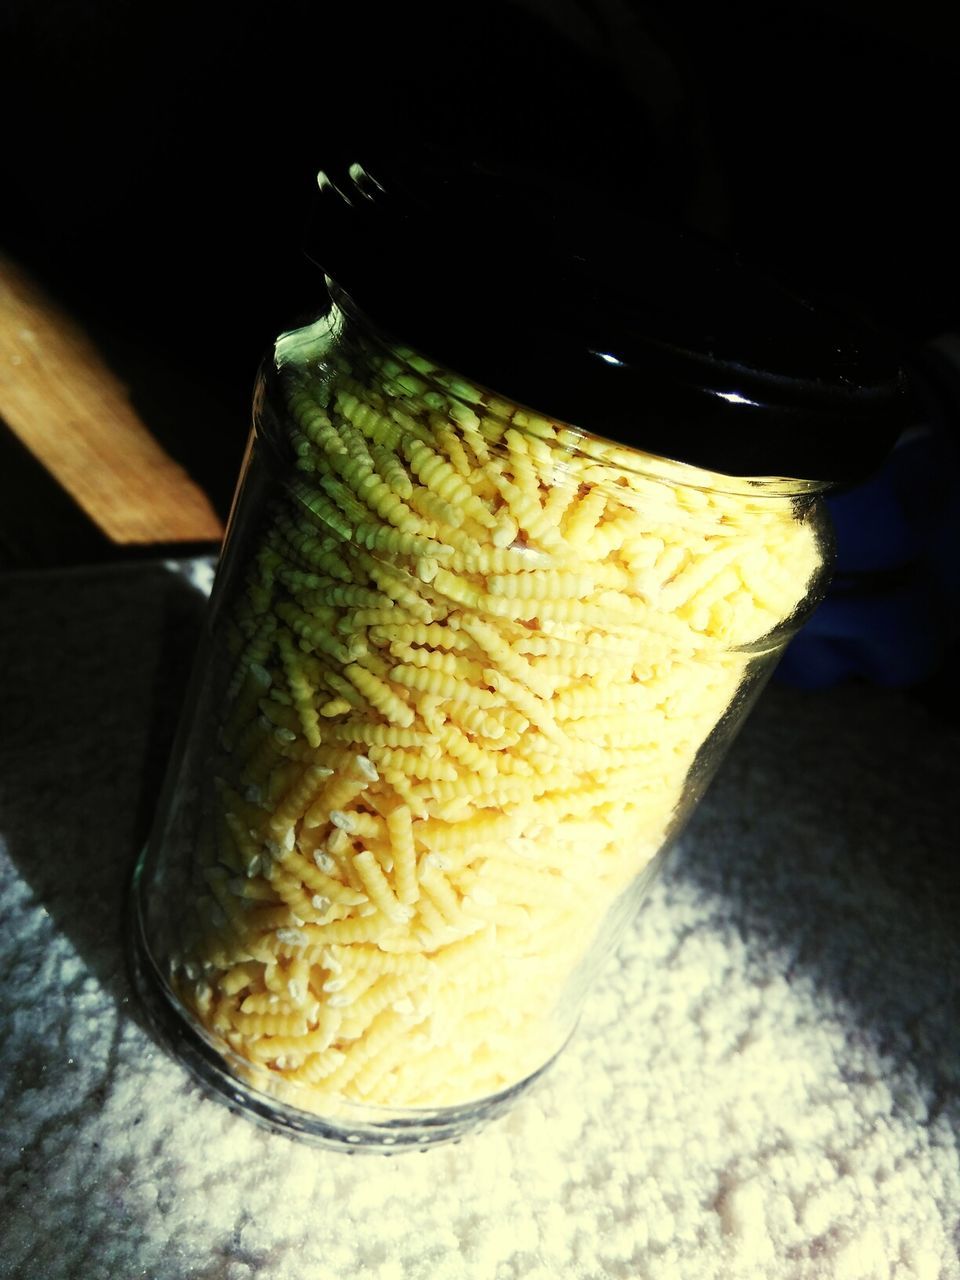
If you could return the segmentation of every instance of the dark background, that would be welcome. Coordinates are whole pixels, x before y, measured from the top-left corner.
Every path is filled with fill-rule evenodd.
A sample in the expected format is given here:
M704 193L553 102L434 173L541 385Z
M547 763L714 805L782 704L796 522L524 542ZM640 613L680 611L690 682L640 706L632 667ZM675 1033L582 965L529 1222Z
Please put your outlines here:
M960 44L955 23L929 4L806 3L778 6L736 0L713 6L628 0L524 0L466 4L268 3L256 0L149 6L114 0L80 3L7 1L3 27L5 241L83 315L115 332L122 349L154 349L214 389L225 417L205 430L184 403L181 450L200 473L233 471L205 462L208 435L217 461L239 452L253 367L274 333L323 298L319 274L301 255L302 230L319 166L363 152L365 138L451 138L467 148L499 141L519 158L541 154L617 185L645 211L679 220L779 270L805 289L852 302L911 344L960 324L960 275L955 247L960 208L955 182Z

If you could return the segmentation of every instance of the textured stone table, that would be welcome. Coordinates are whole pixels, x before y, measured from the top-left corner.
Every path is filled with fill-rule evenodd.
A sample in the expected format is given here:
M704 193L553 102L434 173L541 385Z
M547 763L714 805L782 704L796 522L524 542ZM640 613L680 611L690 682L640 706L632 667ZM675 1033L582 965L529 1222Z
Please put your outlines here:
M590 1004L576 1040L544 1083L506 1118L458 1146L390 1159L327 1153L264 1132L208 1099L149 1038L126 981L121 928L128 871L150 819L204 601L172 564L0 578L4 691L0 715L0 1016L1 1020L0 1275L35 1280L182 1280L692 1280L729 1278L955 1280L960 1276L960 1022L958 734L909 697L866 688L807 695L770 687Z

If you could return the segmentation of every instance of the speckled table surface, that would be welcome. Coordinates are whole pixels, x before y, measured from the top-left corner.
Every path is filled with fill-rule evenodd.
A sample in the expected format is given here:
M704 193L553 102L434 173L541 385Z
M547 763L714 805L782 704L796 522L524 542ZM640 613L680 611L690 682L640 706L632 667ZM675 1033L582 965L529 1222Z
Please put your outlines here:
M960 789L960 735L907 696L864 688L809 695L770 687L590 1002L577 1037L543 1083L505 1118L457 1146L390 1159L323 1152L262 1131L208 1098L150 1039L124 973L122 926L126 881L152 812L204 602L176 565L155 565L0 578L4 688L0 738L0 1086L2 1093L0 1276L30 1279L254 1280L641 1280L748 1277L960 1279L960 962L956 798Z

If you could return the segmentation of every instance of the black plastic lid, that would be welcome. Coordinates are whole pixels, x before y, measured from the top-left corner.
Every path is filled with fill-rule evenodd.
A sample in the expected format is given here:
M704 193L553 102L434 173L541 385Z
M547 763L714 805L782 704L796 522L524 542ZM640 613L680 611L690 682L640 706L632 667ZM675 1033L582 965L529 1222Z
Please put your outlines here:
M475 382L536 411L650 453L729 475L849 482L879 466L904 425L907 399L903 374L881 341L818 305L814 305L690 233L637 216L571 176L470 165L419 148L413 163L399 151L321 175L306 251L380 328Z

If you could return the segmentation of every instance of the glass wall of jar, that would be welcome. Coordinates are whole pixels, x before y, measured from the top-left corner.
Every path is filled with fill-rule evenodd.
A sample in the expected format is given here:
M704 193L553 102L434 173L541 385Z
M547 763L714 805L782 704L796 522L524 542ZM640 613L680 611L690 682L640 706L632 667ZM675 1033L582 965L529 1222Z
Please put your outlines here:
M136 873L133 925L139 980L181 1052L208 1082L265 1122L336 1146L398 1147L452 1139L498 1112L542 1071L571 1035L587 992L785 645L822 594L831 545L818 484L802 480L731 478L637 452L522 408L383 337L335 290L333 307L313 323L280 337L257 382L254 428L188 705L152 836Z

